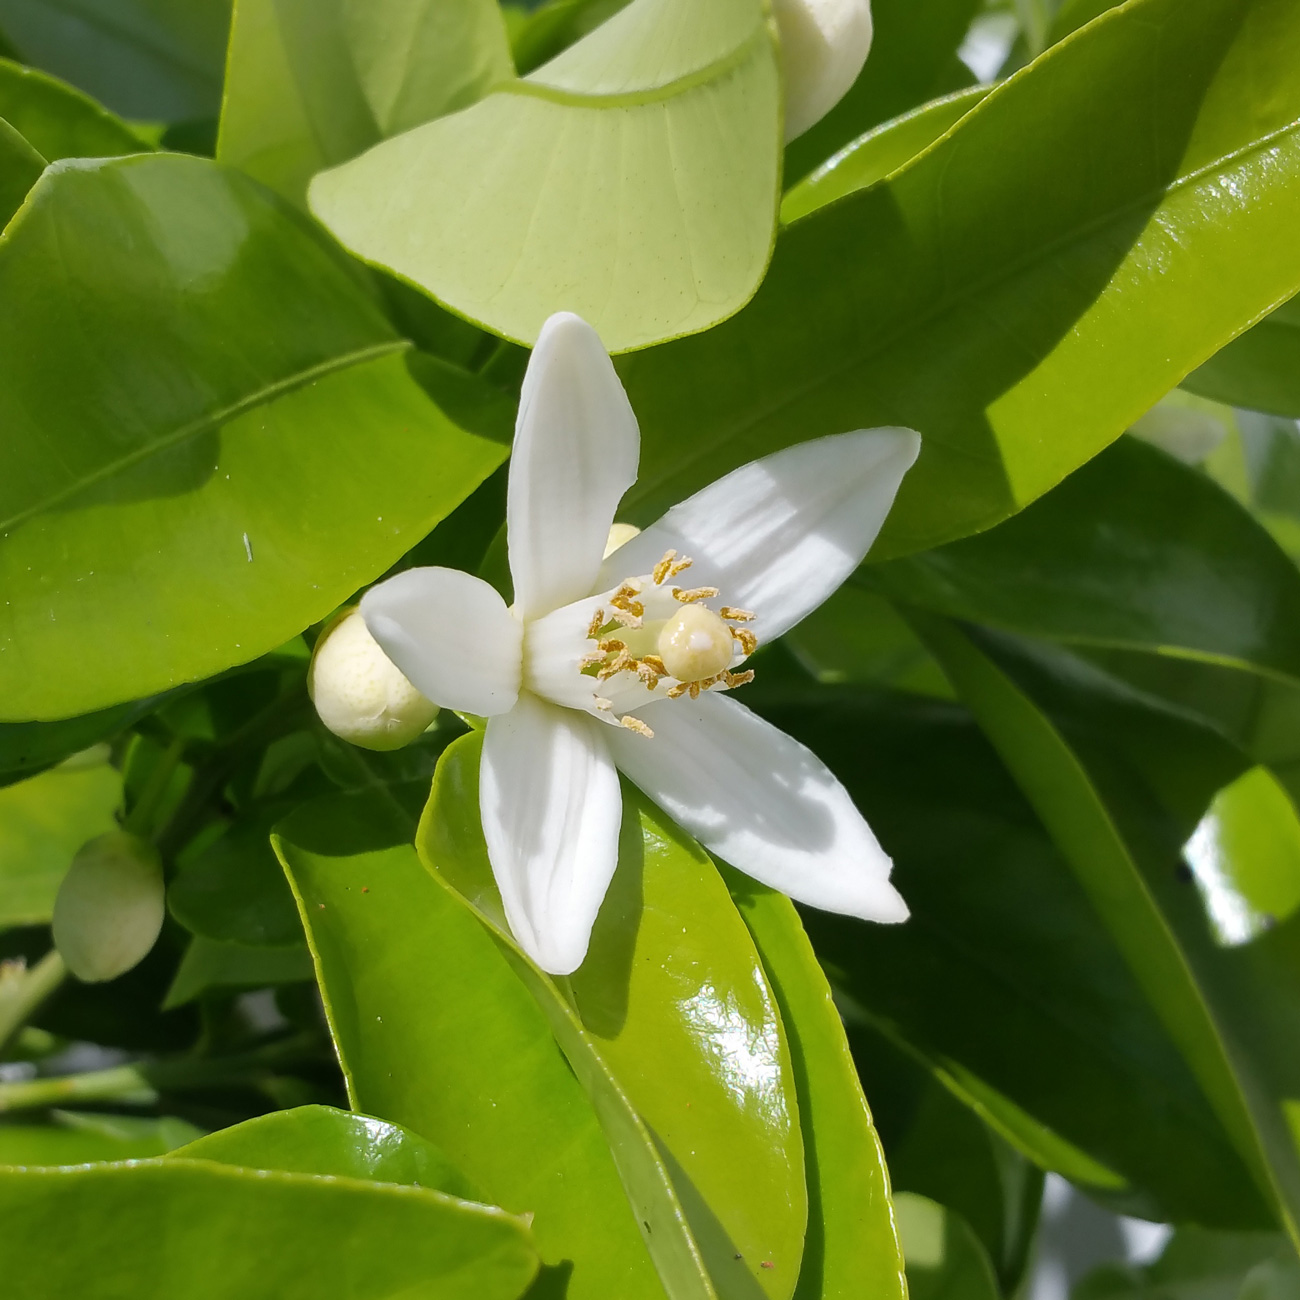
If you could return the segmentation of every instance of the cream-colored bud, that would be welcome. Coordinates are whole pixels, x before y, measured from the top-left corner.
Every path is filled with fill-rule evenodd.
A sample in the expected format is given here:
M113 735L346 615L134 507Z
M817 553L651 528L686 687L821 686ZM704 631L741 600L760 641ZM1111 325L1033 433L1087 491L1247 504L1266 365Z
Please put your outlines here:
M691 603L682 606L664 626L658 637L657 651L670 675L683 682L704 681L715 677L730 667L734 655L732 630L716 613L701 604Z
M397 750L418 738L435 719L440 709L416 690L371 636L358 609L353 608L341 616L325 631L315 649L308 674L308 690L322 722L334 734L356 746L378 751Z
M629 541L638 535L641 530L634 525L617 522L611 525L602 558L607 558Z
M71 972L83 982L101 982L115 978L137 965L151 950L163 925L165 911L163 869L158 853L150 843L125 831L113 831L90 840L77 853L60 886L53 910L52 926L55 945Z
M779 31L785 90L785 137L788 141L803 133L829 112L855 82L864 65L871 46L873 29L869 0L774 0L774 13Z

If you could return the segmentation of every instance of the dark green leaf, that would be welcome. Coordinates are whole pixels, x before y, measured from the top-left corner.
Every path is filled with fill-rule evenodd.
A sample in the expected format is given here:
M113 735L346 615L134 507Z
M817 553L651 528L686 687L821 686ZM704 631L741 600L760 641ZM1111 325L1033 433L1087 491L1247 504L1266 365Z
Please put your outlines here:
M196 936L189 945L163 1002L164 1010L184 1006L210 993L227 994L237 991L310 981L314 975L310 953L304 945L275 947L263 944L253 945L222 941Z
M443 416L406 369L399 341L334 252L251 181L199 159L162 154L51 168L0 248L0 291L8 305L2 324L0 419L9 432L0 451L0 567L7 600L0 622L0 713L10 720L78 714L252 660L331 611L356 588L376 577L476 486L505 455L501 447L462 431ZM118 630L113 654L90 654L107 620Z
M148 148L122 120L73 87L37 70L0 59L0 115L26 138L48 163L64 158L112 156L142 152Z
M0 1166L68 1166L160 1156L200 1137L202 1132L186 1121L173 1117L153 1119L84 1112L54 1111L48 1124L0 1124Z
M1208 478L1146 443L1124 437L1038 502L988 533L869 570L869 579L900 599L959 618L1082 645L1135 649L1251 669L1300 681L1300 572L1249 513Z
M169 121L215 116L219 105L231 0L0 0L0 24L28 62L64 78L128 118Z
M1280 307L1251 329L1229 344L1184 380L1184 386L1193 392L1225 403L1295 419L1300 417L1300 302L1293 300Z
M17 130L0 117L0 227L5 226L20 207L45 168L46 161Z
M925 439L876 549L877 559L922 549L990 526L1036 498L1107 445L1180 379L1273 304L1300 287L1300 244L1290 237L1300 217L1300 10L1289 0L1136 0L1054 49L987 97L941 143L892 179L833 204L785 230L762 288L744 312L708 334L623 360L620 367L643 430L641 479L628 500L632 521L643 523L730 468L791 442L873 425L910 425Z

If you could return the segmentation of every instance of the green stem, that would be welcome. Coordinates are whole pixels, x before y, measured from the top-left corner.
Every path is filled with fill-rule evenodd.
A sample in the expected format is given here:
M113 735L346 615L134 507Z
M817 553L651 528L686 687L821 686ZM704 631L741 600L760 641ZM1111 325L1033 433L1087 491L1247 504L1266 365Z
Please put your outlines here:
M66 966L57 950L53 949L30 969L6 975L0 982L0 1054L5 1050L10 1041L45 1000L61 985L67 974Z
M146 839L154 828L153 822L156 815L182 757L185 743L183 737L177 736L171 742L151 772L123 825L124 829Z
M177 1058L153 1062L142 1062L74 1075L0 1083L0 1112L45 1108L79 1102L112 1100L145 1104L156 1101L159 1092L255 1084L273 1074L273 1068L310 1058L317 1042L313 1035L298 1035L247 1053L223 1058Z

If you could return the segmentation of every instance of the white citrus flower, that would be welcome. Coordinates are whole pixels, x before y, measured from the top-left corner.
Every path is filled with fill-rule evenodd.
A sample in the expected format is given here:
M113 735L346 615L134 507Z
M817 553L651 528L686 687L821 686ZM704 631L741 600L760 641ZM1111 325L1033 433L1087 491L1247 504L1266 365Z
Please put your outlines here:
M872 44L873 26L869 0L774 0L774 14L778 25L785 92L785 137L787 142L806 131L834 107L855 82L864 65Z
M908 910L888 880L891 864L842 786L817 757L725 693L753 676L740 667L758 644L777 638L830 596L864 558L919 450L919 436L904 428L859 431L800 444L740 468L704 489L605 557L614 511L636 477L640 434L626 395L598 336L581 318L563 312L546 321L524 378L509 476L506 523L515 605L474 575L445 568L411 569L369 590L360 606L368 628L386 653L429 700L488 718L481 765L480 806L487 847L512 931L523 948L546 970L562 975L579 967L616 862L621 809L619 769L712 852L764 883L812 906L879 921L902 921Z

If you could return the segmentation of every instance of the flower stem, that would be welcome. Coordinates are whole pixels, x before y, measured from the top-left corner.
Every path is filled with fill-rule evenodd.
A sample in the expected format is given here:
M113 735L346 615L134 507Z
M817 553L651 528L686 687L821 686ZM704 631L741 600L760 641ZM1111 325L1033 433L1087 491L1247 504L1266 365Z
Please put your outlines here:
M56 949L52 949L31 968L7 972L0 979L0 1053L45 1000L60 986L67 974L66 965Z

